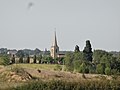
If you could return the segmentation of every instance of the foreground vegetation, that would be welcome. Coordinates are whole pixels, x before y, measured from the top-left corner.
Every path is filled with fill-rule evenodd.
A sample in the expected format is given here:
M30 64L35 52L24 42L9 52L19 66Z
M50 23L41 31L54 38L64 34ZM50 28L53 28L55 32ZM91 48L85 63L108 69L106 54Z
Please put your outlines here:
M29 83L22 86L19 86L15 88L12 88L12 90L118 90L120 89L119 85L120 87L120 82L114 80L114 81L105 80L95 81L91 80L93 81L86 80L74 82L76 81L73 82L65 81L56 80L58 81L53 80L51 81L46 82L42 81L35 81L29 82Z
M3 90L94 90L119 90L120 88L120 77L115 75L110 76L97 74L96 75L92 74L86 74L74 73L62 71L59 68L63 67L63 65L59 65L41 64L12 64L14 65L4 66L6 67L2 66L0 68L1 68L0 75L0 89ZM40 72L36 71L39 70L40 70Z

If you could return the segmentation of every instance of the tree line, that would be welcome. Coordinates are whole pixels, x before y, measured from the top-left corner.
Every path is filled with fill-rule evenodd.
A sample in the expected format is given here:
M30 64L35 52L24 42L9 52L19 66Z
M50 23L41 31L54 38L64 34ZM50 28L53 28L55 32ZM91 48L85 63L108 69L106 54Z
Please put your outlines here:
M109 75L113 74L111 75L116 74L120 74L120 52L118 56L114 56L114 55L106 51L102 50L94 50L92 53L92 50L91 45L89 40L87 40L86 43L86 45L83 51L81 51L79 50L79 46L77 45L76 44L74 52L71 52L67 53L64 59L67 72L68 71L74 72L73 71L81 73L89 73L104 74Z

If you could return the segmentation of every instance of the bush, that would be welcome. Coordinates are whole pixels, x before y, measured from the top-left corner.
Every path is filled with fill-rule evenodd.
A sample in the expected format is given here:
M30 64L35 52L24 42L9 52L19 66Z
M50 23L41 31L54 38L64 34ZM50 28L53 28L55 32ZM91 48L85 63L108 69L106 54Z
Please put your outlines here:
M105 69L105 73L106 75L110 75L111 74L111 70L110 67L106 67Z
M100 74L104 74L104 69L103 65L99 64L98 63L96 70L97 73Z

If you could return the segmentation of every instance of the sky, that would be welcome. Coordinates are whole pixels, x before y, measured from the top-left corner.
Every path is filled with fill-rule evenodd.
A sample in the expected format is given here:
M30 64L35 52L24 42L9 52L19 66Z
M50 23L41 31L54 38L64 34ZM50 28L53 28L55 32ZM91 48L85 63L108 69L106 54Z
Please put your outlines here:
M70 50L68 51L74 50L75 45L79 45L81 51L84 49L86 40L90 40L93 50L96 49L100 49L110 51L120 51L120 19L120 0L0 0L0 48L19 49L29 48L32 49L38 48L42 50L46 48L49 50L52 44L54 37L54 32L56 27L56 31L58 43L60 50Z

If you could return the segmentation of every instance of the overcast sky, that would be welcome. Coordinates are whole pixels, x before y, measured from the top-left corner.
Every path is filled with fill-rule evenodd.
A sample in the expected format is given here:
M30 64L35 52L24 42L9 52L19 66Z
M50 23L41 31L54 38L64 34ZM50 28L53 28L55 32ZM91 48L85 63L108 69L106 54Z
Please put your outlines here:
M60 50L74 50L75 45L79 45L80 46L80 50L84 50L83 49L85 45L85 41L89 39L91 42L93 50L94 49L101 49L109 51L120 51L120 0L0 0L0 48L6 47L12 49L14 48L19 49L29 48L32 49L38 48L42 50L45 48L49 50L52 44L54 33L54 28L56 28L57 37L58 43Z

